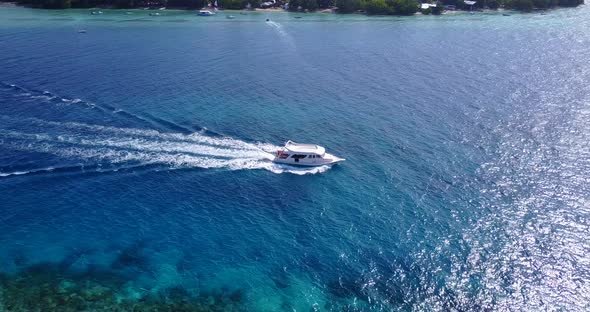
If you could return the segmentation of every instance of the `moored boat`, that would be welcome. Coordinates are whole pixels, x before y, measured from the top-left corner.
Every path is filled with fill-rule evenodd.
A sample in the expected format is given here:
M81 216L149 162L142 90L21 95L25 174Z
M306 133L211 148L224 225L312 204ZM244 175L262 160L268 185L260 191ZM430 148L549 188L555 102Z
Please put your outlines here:
M216 13L214 13L209 10L199 10L198 15L201 16L211 16L215 14Z
M272 162L300 166L315 166L330 165L346 160L325 152L325 148L321 146L313 144L306 144L296 143L289 140L285 145L285 146L278 150Z

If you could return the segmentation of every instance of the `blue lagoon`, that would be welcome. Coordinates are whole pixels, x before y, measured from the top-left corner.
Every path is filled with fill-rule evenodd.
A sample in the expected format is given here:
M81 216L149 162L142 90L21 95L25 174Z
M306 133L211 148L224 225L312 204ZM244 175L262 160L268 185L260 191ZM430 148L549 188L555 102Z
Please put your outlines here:
M441 16L369 17L358 15L309 14L300 19L289 13L219 13L206 19L186 11L167 11L152 17L145 11L102 10L104 14L92 15L86 10L45 11L22 8L0 8L0 310L239 311L312 311L587 310L590 299L590 121L590 58L589 7L535 14L461 14ZM318 143L348 161L333 167L300 168L271 163L269 156L287 140Z

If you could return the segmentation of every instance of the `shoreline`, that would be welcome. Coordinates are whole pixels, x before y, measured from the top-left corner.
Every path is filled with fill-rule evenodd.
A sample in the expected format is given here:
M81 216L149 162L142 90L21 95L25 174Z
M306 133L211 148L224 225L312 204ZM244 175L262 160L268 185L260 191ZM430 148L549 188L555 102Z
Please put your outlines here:
M213 9L206 7L198 9L185 7L146 7L148 6L129 8L119 8L115 6L99 6L83 8L71 7L73 8L55 9L31 6L14 2L0 2L0 8L25 8L42 10L47 11L86 10L102 10L125 11L186 11L211 10ZM319 9L315 11L308 12L298 11L291 11L280 8L255 8L251 10L241 9L219 9L219 12L245 13L249 12L254 13L281 13L304 14L327 14L350 15L358 15L378 17L389 16L405 16L399 15L367 14L366 12L358 11L347 13L338 13L337 8L323 9ZM476 14L507 14L545 12L562 8L570 8L557 6L552 8L536 9L529 11L523 11L512 9L503 8L491 9L484 9L472 11L464 10L444 10L438 15ZM407 16L426 16L435 14L423 14L420 10L415 13Z

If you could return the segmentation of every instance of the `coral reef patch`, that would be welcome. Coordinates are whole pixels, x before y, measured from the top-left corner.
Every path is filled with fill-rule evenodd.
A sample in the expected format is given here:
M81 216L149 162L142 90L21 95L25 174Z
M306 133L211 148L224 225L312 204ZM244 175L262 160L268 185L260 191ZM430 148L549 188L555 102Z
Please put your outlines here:
M154 293L148 292L136 298L124 296L127 280L115 273L110 271L90 270L83 272L72 272L64 269L58 264L43 263L30 266L14 274L0 274L0 311L18 312L23 311L167 311L240 311L244 310L242 291L226 291L222 290L196 294L191 294L181 287L173 287Z

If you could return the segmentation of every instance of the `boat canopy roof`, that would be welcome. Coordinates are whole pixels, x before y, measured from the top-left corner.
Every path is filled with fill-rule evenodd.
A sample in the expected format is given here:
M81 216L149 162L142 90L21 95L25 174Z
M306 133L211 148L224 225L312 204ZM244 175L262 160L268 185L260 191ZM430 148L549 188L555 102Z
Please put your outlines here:
M308 154L323 155L325 152L325 148L317 145L311 144L305 144L297 143L290 141L289 141L285 144L285 148L289 151L295 153Z

